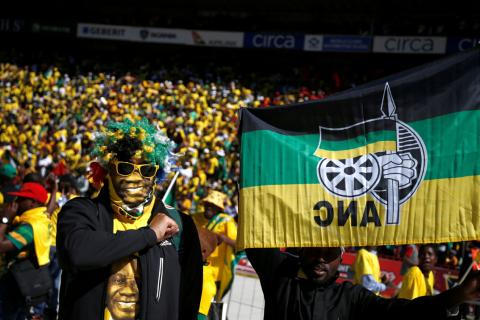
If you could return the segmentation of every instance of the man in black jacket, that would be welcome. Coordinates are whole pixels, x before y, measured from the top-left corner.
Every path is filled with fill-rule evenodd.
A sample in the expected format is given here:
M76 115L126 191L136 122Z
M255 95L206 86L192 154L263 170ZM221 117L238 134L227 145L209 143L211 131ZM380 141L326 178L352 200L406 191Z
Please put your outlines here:
M397 299L385 299L378 296L359 285L354 285L349 282L336 283L342 252L342 248L302 248L298 257L283 253L276 249L247 249L247 255L254 268L259 276L265 298L265 311L264 320L280 320L295 319L302 320L387 319L445 319L452 314L452 309L460 303L480 298L480 275L475 274L459 286L435 296L421 297L413 300Z
M98 195L93 198L76 198L66 203L59 214L57 233L57 250L60 264L63 270L60 297L59 319L131 320L176 319L194 319L198 310L202 283L202 258L196 229L190 217L171 209L167 210L155 193L154 187L157 177L168 169L171 158L172 143L145 120L134 122L128 121L120 123L110 123L104 135L99 135L94 153L100 161L92 167L92 181L102 186Z

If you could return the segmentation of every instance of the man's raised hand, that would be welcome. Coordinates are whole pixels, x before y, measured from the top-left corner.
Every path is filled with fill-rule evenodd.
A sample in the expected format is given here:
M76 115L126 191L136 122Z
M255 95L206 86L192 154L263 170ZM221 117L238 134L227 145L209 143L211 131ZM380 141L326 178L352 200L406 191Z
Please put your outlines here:
M157 241L159 242L170 238L180 231L179 230L177 223L170 217L163 213L159 213L154 217L150 223L150 227L155 233L157 237Z

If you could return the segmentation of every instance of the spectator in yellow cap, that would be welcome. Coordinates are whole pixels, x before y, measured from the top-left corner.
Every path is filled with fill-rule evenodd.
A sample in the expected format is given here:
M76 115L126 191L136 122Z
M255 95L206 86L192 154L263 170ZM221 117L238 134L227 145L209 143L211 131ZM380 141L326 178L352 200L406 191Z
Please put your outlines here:
M207 319L212 299L219 303L228 290L233 279L235 263L235 250L237 231L237 227L233 217L223 213L227 199L225 194L212 189L202 201L205 209L204 214L207 221L205 228L217 235L218 243L217 247L206 260L206 264L203 269L203 289L199 312L198 319Z

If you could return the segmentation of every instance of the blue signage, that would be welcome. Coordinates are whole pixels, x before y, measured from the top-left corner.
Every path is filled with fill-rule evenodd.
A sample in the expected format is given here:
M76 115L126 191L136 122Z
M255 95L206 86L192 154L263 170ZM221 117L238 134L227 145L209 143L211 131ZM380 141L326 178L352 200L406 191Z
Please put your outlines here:
M293 49L302 50L304 45L304 35L294 34L265 33L245 33L244 43L244 47L249 48L263 48L286 49Z
M453 53L467 50L472 48L476 46L480 46L480 37L453 37L447 39L447 53Z
M372 37L368 36L361 36L339 35L325 35L323 39L323 51L338 52L370 52L371 49Z

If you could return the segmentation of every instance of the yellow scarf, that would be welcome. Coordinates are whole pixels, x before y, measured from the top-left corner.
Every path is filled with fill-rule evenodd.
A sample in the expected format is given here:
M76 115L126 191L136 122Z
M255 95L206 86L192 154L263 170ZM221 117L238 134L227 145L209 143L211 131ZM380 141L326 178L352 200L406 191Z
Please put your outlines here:
M152 213L153 208L156 199L153 195L151 202L144 207L143 213L138 219L134 220L128 219L124 216L116 213L113 222L114 228L113 232L115 233L118 231L135 230L147 226Z
M426 282L426 289L427 293L426 294L430 296L433 295L434 285L434 275L432 271L430 271L428 275L428 278L425 278Z
M38 207L26 211L19 216L14 218L13 225L25 223L30 225L33 229L34 245L36 256L38 261L38 265L41 266L48 264L50 261L49 257L51 242L51 222L46 212L46 207Z

